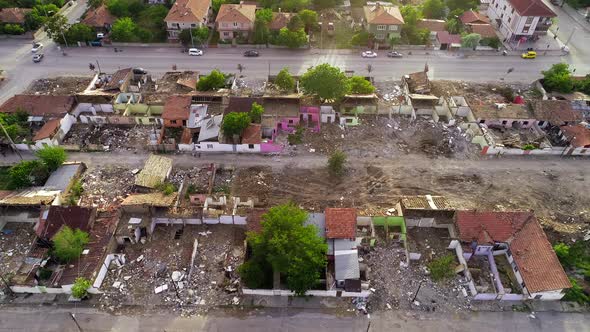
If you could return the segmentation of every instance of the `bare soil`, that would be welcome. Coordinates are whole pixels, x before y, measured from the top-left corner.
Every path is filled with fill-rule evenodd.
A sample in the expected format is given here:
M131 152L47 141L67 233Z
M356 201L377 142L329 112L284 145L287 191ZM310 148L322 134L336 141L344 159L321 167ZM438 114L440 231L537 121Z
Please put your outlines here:
M70 95L84 91L88 87L93 77L70 77L65 76L46 79L40 79L32 82L28 89L22 94L60 95Z

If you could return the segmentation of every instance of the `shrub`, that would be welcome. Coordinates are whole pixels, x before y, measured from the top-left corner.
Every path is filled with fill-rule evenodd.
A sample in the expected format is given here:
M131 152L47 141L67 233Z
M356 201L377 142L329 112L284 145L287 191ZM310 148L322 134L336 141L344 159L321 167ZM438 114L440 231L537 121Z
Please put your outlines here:
M284 67L278 74L275 81L275 83L283 92L292 91L295 87L295 81L289 72L288 67Z
M561 299L564 301L574 301L580 304L586 304L590 303L590 296L584 292L584 290L578 283L574 278L569 278L572 285L571 289L566 290L564 297Z
M250 117L248 113L243 113L231 112L225 116L223 120L222 127L223 132L227 137L231 137L235 135L241 135L244 129L250 125L251 121Z
M176 192L177 189L174 184L168 182L164 182L159 184L156 186L156 189L163 193L166 196L170 195L175 192Z
M449 278L454 276L455 272L454 271L454 266L455 259L452 254L449 254L436 259L435 259L427 265L430 271L432 280L437 281Z
M13 166L9 169L10 181L9 187L12 189L16 189L20 188L27 187L34 185L40 185L45 182L49 174L47 170L47 166L38 160L31 160L29 161L23 161Z
M289 134L287 138L288 142L290 145L294 145L301 144L303 141L303 136L305 129L304 127L298 126L293 134Z
M79 257L83 250L85 245L89 243L89 234L79 229L72 230L69 226L64 226L53 238L53 243L54 245L53 252L59 261L66 263L71 261Z
M330 155L330 156L328 160L328 167L329 173L333 176L339 176L343 175L345 168L346 158L347 160L346 154L341 151L337 150Z
M368 81L364 78L359 76L353 76L347 80L350 88L350 93L355 94L370 94L374 92L375 91L375 87Z
M54 171L58 168L63 164L67 158L67 154L63 148L56 146L47 146L37 151L36 154L47 167L50 172Z
M72 287L72 296L79 299L84 298L88 293L87 291L91 284L90 280L87 279L82 277L78 277L80 278L76 278L74 285Z
M197 90L202 91L206 91L217 90L225 86L226 79L226 75L221 72L217 69L213 69L209 75L204 76L200 77L197 86Z
M254 102L249 113L250 118L253 123L260 123L264 112L264 107L259 104L255 102Z

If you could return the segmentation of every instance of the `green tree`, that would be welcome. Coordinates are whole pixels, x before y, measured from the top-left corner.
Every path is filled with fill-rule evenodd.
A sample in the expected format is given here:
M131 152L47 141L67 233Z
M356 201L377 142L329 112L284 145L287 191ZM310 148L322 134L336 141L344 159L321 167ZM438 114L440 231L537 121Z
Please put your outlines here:
M45 30L50 38L59 43L62 39L62 34L67 30L68 26L68 22L66 17L60 14L55 14L47 19L45 23Z
M400 11L404 19L405 23L402 27L401 34L403 44L409 44L418 45L427 44L429 41L430 32L426 29L418 29L417 24L418 20L422 18L420 11L415 6L408 5L401 7Z
M89 241L89 234L79 229L72 230L69 226L64 226L59 232L55 234L52 240L54 245L53 250L54 255L63 263L67 263L78 258Z
M45 164L50 172L54 171L62 165L67 159L67 155L64 149L58 146L46 146L36 152L36 156Z
M250 120L254 123L261 123L262 117L264 110L263 106L255 102L251 105L251 109L249 113Z
M287 25L287 28L292 31L297 31L305 28L305 24L304 23L298 15L293 15Z
M481 43L483 45L491 47L495 49L498 49L501 45L500 39L497 37L484 37L486 38L482 38Z
M300 29L296 31L292 31L287 28L283 28L279 30L279 34L276 40L277 44L280 45L286 46L290 48L297 48L302 46L307 43L307 36L304 30Z
M450 11L452 12L456 10L459 10L466 11L470 9L475 9L479 6L479 1L475 0L446 0L446 4Z
M251 122L251 119L248 113L240 112L242 113L233 112L229 112L223 119L222 128L223 132L226 137L232 137L235 135L241 135L244 129L248 127Z
M257 44L266 44L268 41L270 33L270 31L268 27L268 24L261 20L256 19L258 20L255 20L254 29L254 43Z
M350 93L355 94L370 94L374 92L375 91L375 87L368 81L364 78L360 76L352 76L352 77L348 79L349 89L350 87Z
M16 24L5 24L3 28L4 33L11 35L20 35L25 33L25 30L20 25Z
M317 12L308 9L304 9L298 13L299 18L300 18L304 25L306 32L309 33L317 27L318 23L318 16Z
M291 74L290 75L289 71L287 67L284 67L278 74L275 80L275 84L284 92L288 92L291 91L295 88L295 81Z
M95 35L93 29L87 25L82 23L78 23L69 27L69 28L65 34L66 37L69 42L85 42L90 41L95 39Z
M41 161L37 160L28 160L26 161L22 161L17 164L13 166L9 169L10 182L9 186L11 189L15 189L32 186L33 185L42 185L47 178L49 173L46 166Z
M401 39L398 37L391 37L389 40L389 45L393 48L395 46L400 44L401 43Z
M116 20L112 26L111 37L113 41L126 42L131 42L137 40L136 34L137 30L137 26L131 18L127 17L123 17Z
M454 34L459 34L463 31L463 27L461 22L456 18L452 18L448 20L446 24L446 29L449 33Z
M3 126L6 132L11 139L16 140L20 136L26 135L29 130L25 129L28 124L28 114L22 111L18 111L14 113L0 113L0 122ZM6 136L5 135L4 131L0 131L0 137Z
M543 81L543 85L547 90L551 91L555 91L563 93L568 93L572 92L574 87L574 83L570 69L568 64L564 63L559 63L553 65L550 69L546 71L541 71L544 77Z
M370 38L370 33L364 30L362 30L352 36L351 40L351 44L357 46L367 46Z
M345 153L339 150L335 150L337 151L332 152L328 160L327 165L329 173L333 176L338 177L342 176L344 174L347 157Z
M316 95L323 100L331 100L338 99L344 96L348 91L347 77L339 68L326 64L322 64L308 70L301 78L300 82L303 89L306 94L311 94Z
M202 26L202 27L191 29L183 29L179 35L179 39L184 46L192 45L193 41L197 45L203 44L207 41L209 34L209 30L206 26ZM192 40L191 37L191 31L192 29Z
M205 76L201 76L197 84L197 90L202 91L206 91L217 90L224 87L226 83L226 75L221 72L217 69L213 69L210 74Z
M584 93L590 95L590 75L586 75L585 78L577 82L575 86L575 89Z
M467 48L471 48L475 50L481 40L481 35L476 33L472 33L461 37L461 46Z
M342 0L313 0L313 2L315 9L319 10L323 9L334 8L342 3Z
M566 291L564 296L561 300L568 301L573 301L577 302L582 305L590 303L590 297L586 294L584 290L578 283L576 279L569 277L570 281L572 285L572 287L567 290Z
M273 15L272 9L268 8L264 8L257 11L256 10L255 19L265 23L268 24L272 21Z
M258 233L248 233L247 241L252 249L252 264L258 264L258 268L248 267L249 271L256 270L257 273L244 274L243 268L239 270L247 285L257 282L257 280L252 280L252 275L256 276L271 267L274 272L286 275L287 287L298 295L303 295L317 283L320 276L320 272L326 265L327 244L317 234L316 226L305 224L309 214L292 203L272 207L267 213L262 216L262 231Z
M425 17L431 19L444 19L446 14L445 11L446 7L443 1L441 0L426 0L423 4L422 12L424 16Z
M77 277L74 284L72 287L72 296L75 298L81 299L87 296L88 294L87 290L91 285L91 281L83 277Z

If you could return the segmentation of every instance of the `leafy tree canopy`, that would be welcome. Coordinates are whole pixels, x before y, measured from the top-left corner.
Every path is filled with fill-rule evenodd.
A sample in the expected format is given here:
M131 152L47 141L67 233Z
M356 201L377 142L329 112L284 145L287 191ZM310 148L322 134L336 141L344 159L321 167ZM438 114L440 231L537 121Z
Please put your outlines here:
M472 33L466 35L461 38L461 43L462 47L470 48L474 49L478 46L482 36L476 33Z
M65 34L66 38L67 38L68 42L85 42L90 41L95 39L95 35L93 29L87 25L82 23L78 23L71 26L70 27Z
M316 27L318 23L318 16L317 12L307 9L303 9L305 10L300 11L298 15L305 27L305 29L308 33Z
M116 20L112 26L111 37L114 41L127 42L131 42L136 40L137 26L131 18L127 17L123 17Z
M360 76L352 76L352 77L348 79L349 89L350 87L350 93L355 94L370 94L374 92L375 91L375 87L368 81L364 78Z
M54 171L62 165L67 159L67 155L64 149L58 146L46 146L36 152L36 156L45 164L50 172Z
M248 127L251 122L250 114L241 112L240 113L234 112L229 112L223 119L222 128L223 132L226 137L232 137L235 135L241 135L244 129Z
M568 64L564 63L559 63L553 65L550 69L546 71L542 71L544 78L543 83L544 87L550 91L557 91L563 93L568 93L572 92L574 88L574 84L571 72Z
M279 32L279 34L276 39L276 44L286 46L290 48L297 48L302 46L307 43L307 36L304 30L300 29L295 31L290 30L287 28L282 28Z
M301 19L298 15L294 15L290 20L287 25L287 28L292 31L297 31L304 28L305 26L304 22Z
M308 70L302 77L300 82L306 94L313 94L324 100L331 100L338 99L344 96L348 91L347 77L339 68L326 64L322 64Z
M89 234L79 229L72 230L69 226L65 226L56 234L55 234L52 240L54 245L53 252L60 261L66 263L76 259L80 256L84 248L89 243Z
M292 91L295 87L295 81L292 76L289 72L288 68L284 67L278 74L275 81L275 83L283 92Z
M426 0L423 4L422 12L425 17L431 19L444 19L446 14L445 12L446 8L445 3L441 0Z
M60 14L56 14L53 16L48 18L45 23L45 29L49 37L53 39L54 41L58 41L62 38L61 34L66 31L68 27L68 23L67 18Z
M258 20L265 23L266 24L270 23L272 21L273 15L272 9L268 8L264 8L257 11L256 12L256 20Z
M255 102L254 102L249 113L250 120L254 123L261 123L262 117L264 110L263 106Z
M217 69L213 69L210 74L205 76L201 76L197 84L197 90L202 91L206 91L217 90L224 87L226 83L226 75Z
M79 299L84 298L88 294L87 290L91 285L91 281L85 278L81 277L77 278L76 278L74 285L72 287L72 296Z

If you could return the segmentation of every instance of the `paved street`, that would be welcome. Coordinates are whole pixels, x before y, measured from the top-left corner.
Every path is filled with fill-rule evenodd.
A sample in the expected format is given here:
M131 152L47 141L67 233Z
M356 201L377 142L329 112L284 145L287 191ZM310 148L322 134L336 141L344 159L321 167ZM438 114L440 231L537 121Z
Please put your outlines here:
M370 317L364 316L337 315L293 309L269 310L260 310L252 314L239 311L232 311L231 316L220 312L213 315L184 318L173 315L152 314L141 316L111 315L90 309L41 308L4 308L0 313L0 331L25 331L29 332L44 331L185 331L231 332L296 331L314 332L319 331L357 332L406 331L442 331L447 332L475 330L481 332L494 331L517 332L534 331L549 331L553 332L568 331L585 332L590 330L590 316L576 313L541 312L535 314L535 318L530 317L528 313L512 312L481 312L452 315L408 313L393 311L374 313ZM74 312L79 329L69 313Z

